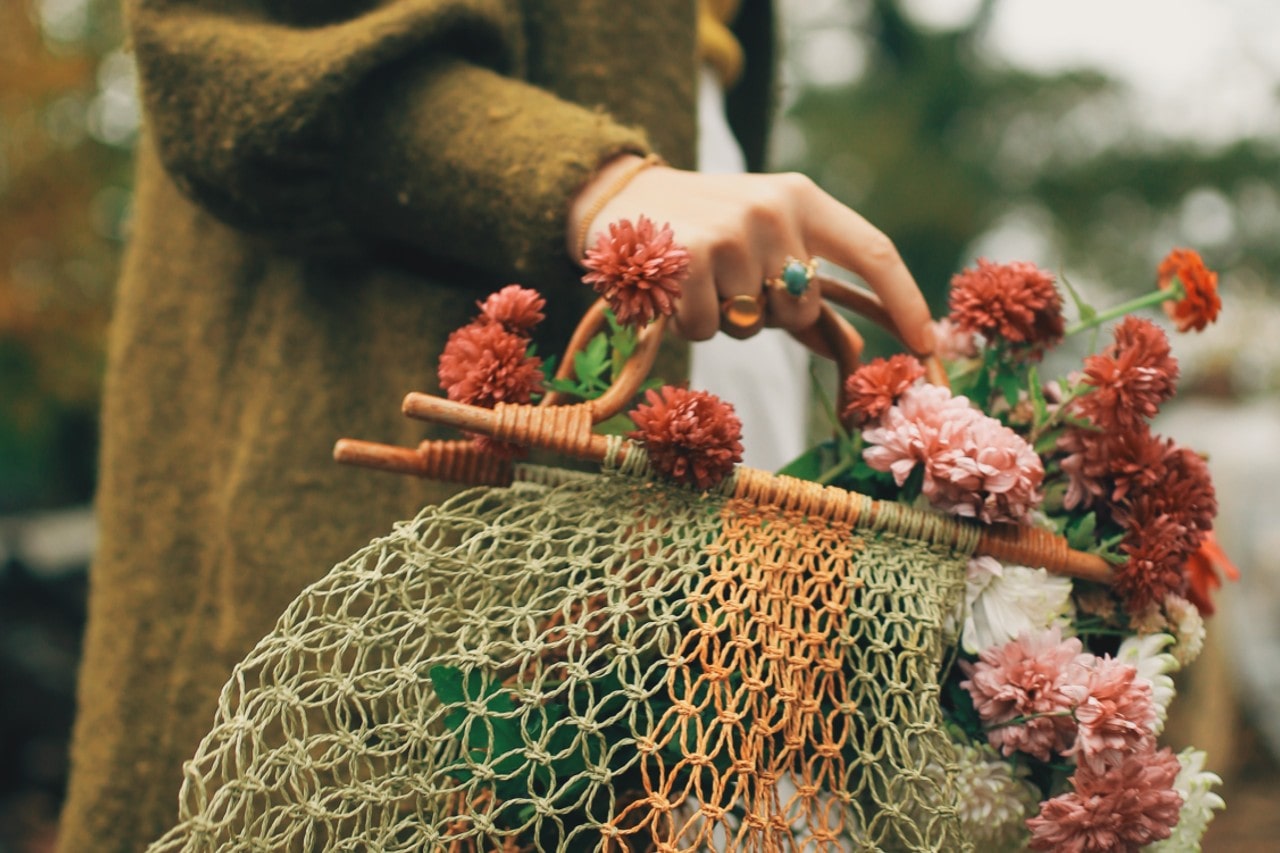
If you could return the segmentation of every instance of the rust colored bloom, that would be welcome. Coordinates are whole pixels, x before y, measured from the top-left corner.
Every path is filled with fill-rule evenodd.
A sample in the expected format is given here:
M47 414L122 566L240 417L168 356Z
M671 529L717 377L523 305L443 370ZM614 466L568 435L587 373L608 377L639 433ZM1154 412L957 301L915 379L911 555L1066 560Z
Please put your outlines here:
M1127 612L1136 616L1152 605L1159 605L1169 594L1182 594L1186 588L1186 576L1183 570L1188 554L1186 546L1187 529L1170 515L1157 515L1151 518L1137 518L1132 521L1120 549L1129 559L1114 572L1113 590L1123 601Z
M528 340L507 330L502 326L482 318L458 329L449 336L439 360L438 378L449 399L474 405L492 408L497 402L528 403L542 382L541 359L527 354Z
M1165 312L1181 333L1191 330L1201 331L1216 319L1221 307L1221 302L1217 290L1217 274L1207 268L1199 254L1192 249L1174 248L1161 262L1157 271L1157 284L1162 289L1167 290L1180 285L1183 294L1180 299L1162 302Z
M1117 503L1123 500L1133 491L1150 487L1162 476L1163 462L1166 456L1166 444L1156 437L1144 422L1130 428L1104 432L1080 428L1067 429L1058 442L1058 450L1066 455L1061 462L1061 470L1068 475L1068 491L1063 504L1069 509L1086 508L1102 501Z
M708 489L722 481L742 458L741 423L731 406L708 392L690 390L669 385L646 393L646 402L639 404L630 415L637 428L629 437L643 442L651 463L658 472L680 483L691 484L700 489Z
M888 359L878 358L861 367L847 378L844 389L848 402L843 412L843 419L858 427L877 421L895 403L902 393L924 375L923 365L913 356L902 354L897 354Z
M482 317L501 325L509 331L527 337L535 326L544 319L545 299L535 290L515 284L511 284L492 294L482 302L478 302Z
M1195 552L1211 529L1217 513L1216 493L1208 467L1203 458L1193 451L1167 440L1159 444L1163 452L1153 470L1154 476L1117 502L1113 513L1117 521L1132 529L1140 527L1158 516L1168 516L1185 531L1180 541L1186 555Z
M1212 531L1207 532L1198 549L1189 556L1185 569L1187 580L1186 596L1205 617L1215 613L1215 607L1212 600L1212 593L1221 586L1223 576L1232 581L1239 580L1240 572L1221 547Z
M1072 410L1103 429L1131 429L1155 416L1161 404L1173 396L1179 372L1177 361L1172 357L1168 339L1159 327L1145 319L1129 316L1114 328L1114 343L1101 353L1086 357L1084 364L1084 382L1094 388L1074 401Z
M1098 775L1085 766L1079 767L1071 780L1075 790L1043 802L1040 813L1026 822L1032 832L1031 849L1068 853L1134 853L1152 842L1170 837L1173 828L1179 820L1184 797L1173 786L1182 766L1171 750L1165 748L1158 751L1143 751L1129 756L1120 764Z
M1064 334L1062 301L1052 275L1025 261L999 265L980 258L975 266L952 277L950 295L950 320L961 330L979 333L990 341L1004 341L1013 346L1015 352L1027 358L1039 359L1047 349L1059 342Z
M608 234L600 234L594 248L589 249L583 262L588 271L582 279L608 302L619 322L639 327L648 323L659 315L672 315L690 264L690 255L684 247L675 243L672 229L666 224L659 228L643 214L634 225L629 219L609 224Z

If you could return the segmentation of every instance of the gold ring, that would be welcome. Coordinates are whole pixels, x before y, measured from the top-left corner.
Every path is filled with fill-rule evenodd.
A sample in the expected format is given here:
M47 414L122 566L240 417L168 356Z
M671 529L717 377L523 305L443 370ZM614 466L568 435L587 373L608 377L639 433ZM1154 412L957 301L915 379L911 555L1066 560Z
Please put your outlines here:
M737 329L744 330L752 328L762 321L765 305L765 298L763 294L749 295L741 294L725 299L720 306L722 316L727 324Z
M788 256L783 263L779 276L765 279L765 286L785 292L793 298L799 299L807 292L816 273L817 263L816 258L812 258L807 261L803 261L794 257Z

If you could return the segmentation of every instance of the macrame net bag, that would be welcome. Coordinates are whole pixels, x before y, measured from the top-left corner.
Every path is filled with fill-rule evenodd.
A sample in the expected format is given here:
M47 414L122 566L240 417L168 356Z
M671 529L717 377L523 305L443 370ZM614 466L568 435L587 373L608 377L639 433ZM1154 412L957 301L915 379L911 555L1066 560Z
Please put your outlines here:
M241 663L222 692L215 725L185 770L180 821L152 850L963 850L952 784L955 756L940 723L938 672L944 661L943 625L962 595L964 562L974 543L930 544L957 536L955 526L926 514L882 515L873 528L858 526L863 500L824 501L821 487L747 470L713 494L655 483L634 446L619 470L577 475L530 467L511 487L473 489L400 525L335 568L296 599L275 628Z
M961 851L973 849L957 814L957 752L944 727L939 693L971 553L1086 575L1100 567L1076 564L1064 540L1032 527L1004 533L848 491L738 466L719 486L699 492L656 476L641 445L592 431L633 399L653 363L662 331L661 319L646 327L612 387L595 401L563 406L551 392L538 404L480 408L420 393L406 396L404 413L489 438L601 463L598 474L503 463L471 441L426 442L412 450L343 438L334 453L341 462L484 485L424 511L356 553L300 594L224 685L213 727L185 769L178 824L151 847L153 851L327 850L444 851ZM834 357L847 376L857 365L858 338L844 318L824 303L815 348ZM824 279L823 296L883 322L886 314L870 294ZM563 361L567 366L604 321L600 303L584 318Z

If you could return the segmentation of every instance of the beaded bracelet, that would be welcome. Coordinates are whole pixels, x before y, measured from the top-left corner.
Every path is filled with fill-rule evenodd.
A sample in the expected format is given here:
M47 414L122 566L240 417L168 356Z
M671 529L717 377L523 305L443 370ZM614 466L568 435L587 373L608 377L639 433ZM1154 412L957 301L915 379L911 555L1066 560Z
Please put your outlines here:
M575 245L577 249L577 258L585 257L587 247L586 245L591 225L605 205L627 186L640 172L652 166L665 163L660 156L652 153L625 169L609 187L598 195L580 222Z

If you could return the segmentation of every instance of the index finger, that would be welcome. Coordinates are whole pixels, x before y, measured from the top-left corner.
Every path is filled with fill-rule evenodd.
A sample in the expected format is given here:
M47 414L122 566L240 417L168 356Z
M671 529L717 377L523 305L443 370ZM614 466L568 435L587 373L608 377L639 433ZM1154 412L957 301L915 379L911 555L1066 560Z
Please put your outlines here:
M819 189L816 200L805 206L803 225L806 247L815 254L855 273L863 279L879 297L906 344L920 356L933 352L932 316L922 293L891 240L863 217Z

